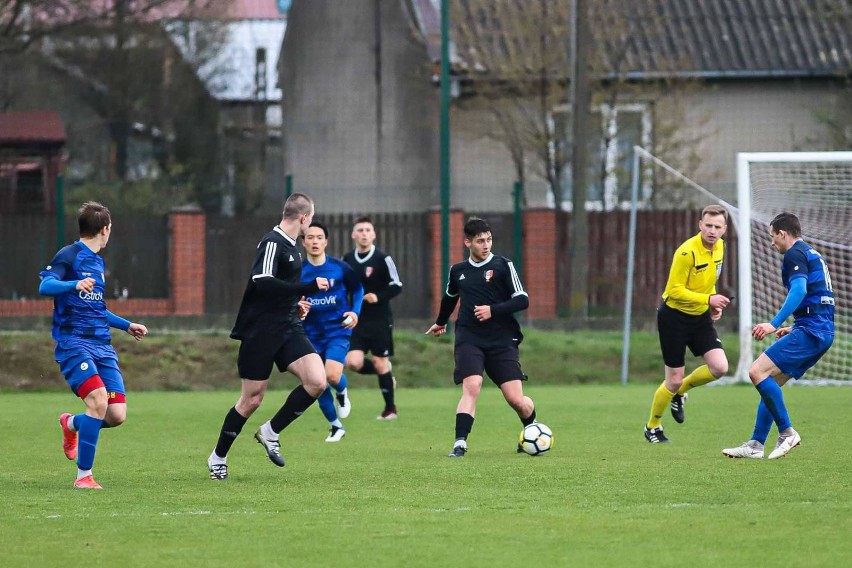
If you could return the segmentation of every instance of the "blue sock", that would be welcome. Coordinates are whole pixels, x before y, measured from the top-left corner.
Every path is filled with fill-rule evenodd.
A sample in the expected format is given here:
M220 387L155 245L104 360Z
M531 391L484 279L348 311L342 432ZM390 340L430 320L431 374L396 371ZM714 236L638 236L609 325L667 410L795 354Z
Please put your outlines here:
M781 388L771 376L756 385L756 388L760 394L777 427L780 432L792 427Z
M338 416L334 402L334 398L330 387L327 387L317 400L319 406L326 419L331 423L338 419Z
M760 442L764 445L771 429L774 420L762 398L758 404L754 430L751 439Z
M342 373L339 383L336 385L331 385L332 387L338 394L343 392L348 386L346 375Z
M75 427L79 426L78 429L78 450L77 465L80 470L91 470L94 462L99 435L104 420L94 418L84 414L75 416Z

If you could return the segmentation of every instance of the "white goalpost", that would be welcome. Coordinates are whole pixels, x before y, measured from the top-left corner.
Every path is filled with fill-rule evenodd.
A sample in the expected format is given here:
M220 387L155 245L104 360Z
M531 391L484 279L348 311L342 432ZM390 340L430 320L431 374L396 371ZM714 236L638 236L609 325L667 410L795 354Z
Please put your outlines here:
M737 284L738 330L740 353L736 366L731 368L732 377L717 382L749 382L748 371L753 359L774 340L773 336L756 343L750 334L754 324L771 320L783 304L787 292L782 285L780 273L782 256L772 248L768 224L779 212L792 212L801 219L804 239L821 253L828 264L836 303L835 318L836 335L833 347L796 385L852 385L852 239L852 152L778 152L738 153L737 158L737 206L725 201L640 147L635 146L625 289L624 330L621 383L627 383L628 375L635 253L636 214L660 184L683 188L671 201L693 207L710 202L721 203L731 212L730 224L737 237L737 250L728 250L726 255L737 255Z
M786 296L780 277L781 255L770 246L769 223L775 215L785 211L797 215L802 222L803 238L823 255L829 267L836 304L835 315L836 336L833 347L799 384L852 384L852 306L848 303L852 297L852 185L852 152L763 152L759 153L739 153L737 157L738 227L739 332L740 356L735 376L738 381L748 381L748 370L753 358L770 344L771 338L760 343L753 342L751 330L755 323L769 321L781 306Z

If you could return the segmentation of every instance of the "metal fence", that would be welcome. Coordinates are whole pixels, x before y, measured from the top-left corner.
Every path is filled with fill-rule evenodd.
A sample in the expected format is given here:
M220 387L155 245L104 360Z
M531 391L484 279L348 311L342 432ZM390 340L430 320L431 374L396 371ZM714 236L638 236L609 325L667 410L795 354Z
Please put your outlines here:
M115 216L113 236L103 254L108 271L109 297L120 297L126 287L129 298L161 298L169 295L169 233L167 216ZM258 242L279 220L277 212L274 216L206 217L206 312L213 315L235 314L245 287ZM402 294L393 301L393 311L398 318L429 318L433 260L441 251L432 249L428 213L383 213L372 216L377 230L377 246L392 256L404 285ZM659 303L675 248L697 232L698 211L643 211L638 213L635 280L633 304L636 315L651 314ZM0 299L37 297L38 274L56 253L56 225L52 215L0 215ZM589 303L592 316L619 316L623 308L627 255L628 212L589 213ZM559 214L556 221L561 229L555 246L559 263L554 267L560 312L567 307L571 214ZM317 215L330 230L328 254L339 258L352 249L351 230L357 214ZM494 232L494 253L515 257L512 213L470 212L488 220ZM731 295L737 288L736 236L731 225L725 237L727 248L726 263L717 288ZM76 231L76 218L67 218L65 243L73 242ZM525 259L514 259L522 274ZM525 250L524 255L534 255L537 251ZM462 242L452 244L464 251Z

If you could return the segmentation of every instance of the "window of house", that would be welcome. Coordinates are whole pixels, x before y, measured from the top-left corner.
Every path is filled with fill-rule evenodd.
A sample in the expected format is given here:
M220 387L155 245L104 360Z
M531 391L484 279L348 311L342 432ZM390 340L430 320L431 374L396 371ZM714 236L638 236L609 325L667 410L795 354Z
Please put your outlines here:
M633 161L633 146L637 145L648 148L651 141L652 124L650 111L645 104L621 104L616 106L602 105L593 111L595 119L590 129L588 153L589 161L586 177L587 191L586 210L602 210L625 209L630 208ZM571 201L572 173L569 166L564 172L564 187L566 193L562 208L571 210ZM641 187L639 196L640 204L650 197L649 187Z

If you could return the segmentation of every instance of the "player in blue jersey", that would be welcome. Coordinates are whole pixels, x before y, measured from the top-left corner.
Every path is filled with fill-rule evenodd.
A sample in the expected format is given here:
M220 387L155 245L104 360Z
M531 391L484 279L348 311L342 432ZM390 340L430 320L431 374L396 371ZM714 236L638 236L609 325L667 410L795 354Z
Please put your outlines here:
M97 253L107 246L111 233L111 217L108 208L96 202L87 202L80 207L78 218L80 239L71 245L62 248L40 275L39 294L54 297L52 336L56 343L55 358L70 388L86 405L85 413L73 415L65 412L59 419L63 434L63 450L69 460L77 459L78 472L74 488L102 489L92 476L92 469L101 428L117 427L126 420L126 393L117 356L111 344L110 327L119 328L140 340L149 332L144 325L126 320L110 312L105 303L105 269L103 260Z
M775 448L767 458L772 459L783 457L801 442L800 434L793 429L781 388L791 377L797 379L818 362L831 346L834 339L834 297L828 267L822 256L802 239L800 220L792 213L781 213L772 220L770 231L773 247L784 255L781 274L783 284L788 291L785 302L771 322L756 324L751 334L758 341L773 333L779 339L766 349L752 364L748 375L762 397L758 406L754 430L750 440L738 447L721 450L724 455L734 458L763 458L764 444L774 421L779 434ZM794 318L793 326L781 327L791 314Z
M338 442L345 436L345 430L339 418L346 418L351 410L346 378L343 372L346 355L348 351L353 328L357 325L364 294L360 279L351 267L343 261L327 256L325 252L328 244L328 229L320 223L313 221L303 237L308 262L303 264L301 279L303 283L311 282L321 276L329 281L329 289L312 294L307 297L311 307L304 322L305 330L311 342L324 361L327 381L329 385L318 399L319 406L331 426L326 442ZM331 391L332 387L335 391L339 409L335 408L334 396Z

